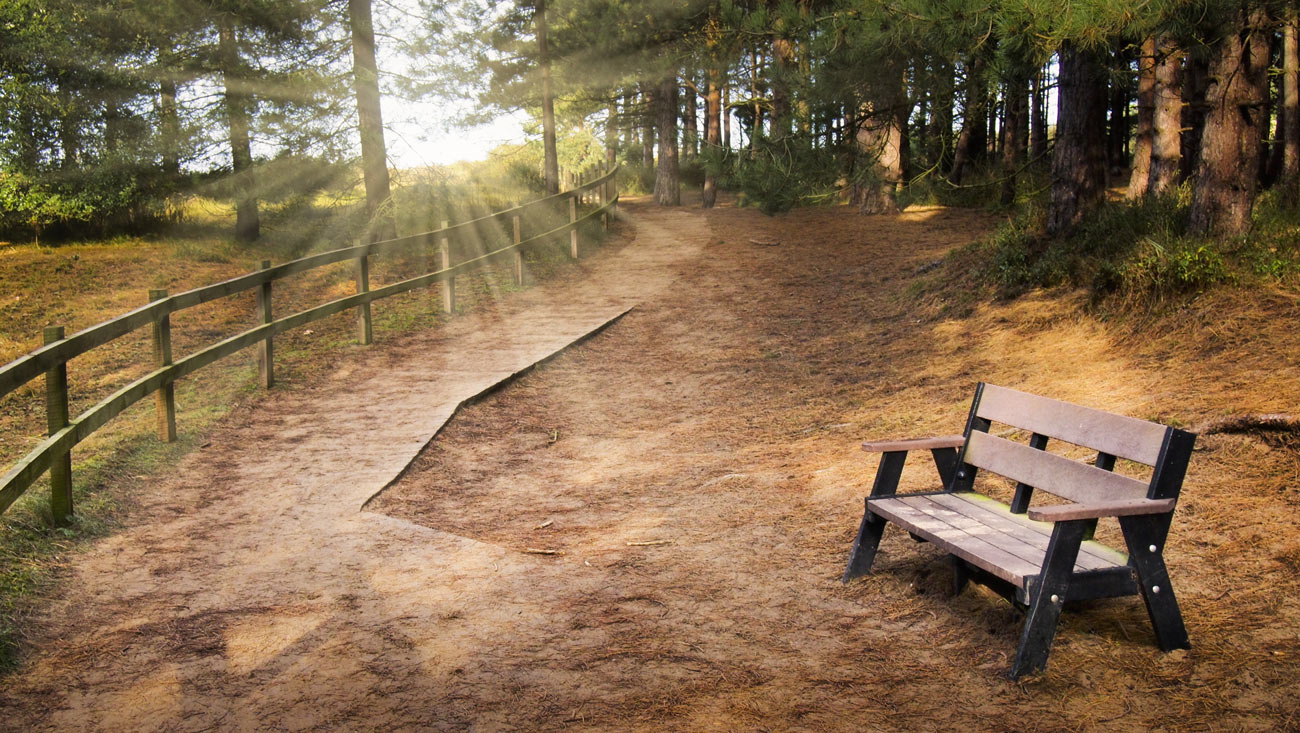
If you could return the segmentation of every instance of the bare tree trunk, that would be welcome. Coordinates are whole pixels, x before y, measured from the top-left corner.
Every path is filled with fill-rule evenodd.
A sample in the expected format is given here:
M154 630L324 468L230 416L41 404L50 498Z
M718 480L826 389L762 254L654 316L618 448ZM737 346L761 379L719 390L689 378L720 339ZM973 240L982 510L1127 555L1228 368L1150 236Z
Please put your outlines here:
M657 163L654 193L655 200L658 204L666 206L680 206L680 179L677 138L678 112L678 83L675 76L669 76L658 85L652 107L656 110L658 125L659 153Z
M698 156L698 131L697 100L696 75L692 72L685 77L682 128L682 142L684 149L683 157L688 160L693 159Z
M545 0L537 0L535 14L536 34L538 49L541 82L545 191L549 196L558 193L560 189L553 94L548 43L548 29Z
M1218 45L1211 68L1207 102L1209 107L1196 174L1188 229L1194 234L1239 235L1248 231L1258 181L1259 147L1264 124L1262 107L1267 90L1267 73L1270 59L1266 12L1262 9L1240 10L1238 30L1227 35Z
M1017 72L1007 81L1006 106L1006 120L1003 128L1002 155L1003 180L1001 194L1001 203L1006 206L1015 202L1017 170L1023 162L1028 112L1028 81L1024 72Z
M759 71L760 56L756 47L751 52L751 97L753 101L753 118L750 144L751 152L756 152L762 135L762 110L760 102Z
M978 155L986 144L987 126L986 111L987 99L982 80L984 65L982 58L974 55L965 66L967 76L963 115L963 125L955 146L953 163L950 179L953 184L960 185L972 158Z
M641 83L643 107L642 128L642 165L647 169L653 168L655 161L655 109L653 89L652 85L646 81Z
M1177 185L1181 160L1181 126L1183 102L1182 95L1182 71L1183 53L1175 41L1168 37L1161 39L1156 47L1153 96L1154 102L1153 134L1148 189L1150 195L1160 195Z
M1031 79L1032 89L1032 102L1030 142L1030 155L1035 161L1046 155L1048 142L1047 133L1046 97L1043 85L1044 70L1040 68L1036 70Z
M608 103L607 118L605 128L605 161L607 169L612 169L617 164L618 134L617 120L618 116L618 95L612 93Z
M906 119L903 112L903 73L887 67L883 70L882 78L889 81L880 85L885 87L878 101L866 102L860 108L856 137L859 158L869 160L869 173L865 180L856 181L851 191L851 201L864 214L896 214L899 210L896 196L903 179L903 125Z
M366 212L372 223L372 238L377 239L389 239L396 236L395 220L391 206L391 194L381 111L373 25L370 0L349 0L348 4L353 60L353 71L361 147L363 175L366 192Z
M1283 74L1282 78L1283 98L1281 102L1282 116L1282 136L1283 151L1280 178L1284 186L1294 190L1300 183L1300 23L1297 19L1297 11L1292 7L1288 12L1283 28L1284 46Z
M1052 181L1046 225L1046 232L1052 236L1062 235L1075 227L1085 214L1097 206L1103 198L1106 178L1106 106L1107 86L1106 71L1096 53L1079 49L1072 44L1064 44L1060 51L1060 71L1057 132L1052 167Z
M1129 200L1139 200L1147 194L1152 158L1153 139L1155 112L1155 90L1156 44L1153 36L1143 41L1138 57L1137 122L1136 138L1130 176L1126 195Z
M236 218L235 235L239 240L252 241L260 237L260 221L253 179L248 102L247 95L241 87L245 82L240 77L240 62L235 29L229 17L224 14L219 22L219 51L223 75L224 93L224 103L228 126L232 160L232 169L236 192Z
M722 88L722 104L720 114L720 119L722 134L722 148L729 151L731 148L731 126L730 85L724 82Z
M180 178L180 156L181 130L177 102L177 85L169 66L160 82L159 101L160 130L162 138L161 153L162 171L172 184Z
M722 95L720 87L722 73L719 69L714 68L707 70L707 87L705 103L705 148L710 154L706 159L702 199L702 207L708 209L715 205L717 196L715 167L718 163L720 146L722 142L721 129Z
M772 86L772 122L770 134L775 140L789 135L791 130L792 114L791 97L789 87L789 76L796 63L794 42L788 38L776 37L772 42L775 73L770 79Z
M1189 49L1184 74L1183 99L1187 102L1183 110L1180 141L1180 180L1190 179L1194 173L1199 157L1207 110L1206 95L1209 82L1209 53L1202 45Z

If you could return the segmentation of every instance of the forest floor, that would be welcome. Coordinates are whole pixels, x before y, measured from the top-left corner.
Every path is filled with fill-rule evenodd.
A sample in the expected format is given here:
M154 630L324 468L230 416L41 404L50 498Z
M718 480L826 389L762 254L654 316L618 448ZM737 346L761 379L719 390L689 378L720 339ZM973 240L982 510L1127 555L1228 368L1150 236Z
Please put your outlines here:
M888 531L873 575L844 586L838 582L875 468L860 440L959 432L976 382L985 380L1121 413L1193 428L1229 414L1300 413L1300 304L1294 291L1208 293L1150 316L1098 319L1076 293L1035 293L1010 302L983 302L936 283L944 253L992 229L997 218L978 212L921 206L896 217L862 217L845 208L807 209L772 218L736 207L662 209L635 201L609 244L579 264L440 326L349 355L326 377L234 410L187 459L137 490L126 528L75 558L26 635L27 657L0 692L4 729L864 730L1290 729L1300 725L1300 609L1293 601L1300 589L1300 445L1290 434L1226 433L1200 438L1165 554L1194 645L1189 652L1158 652L1140 599L1099 601L1064 615L1047 673L1015 684L1005 679L1022 615L999 598L975 586L950 598L948 567L937 550ZM585 334L594 335L457 411L457 404ZM927 488L932 470L918 464L904 475L904 489Z

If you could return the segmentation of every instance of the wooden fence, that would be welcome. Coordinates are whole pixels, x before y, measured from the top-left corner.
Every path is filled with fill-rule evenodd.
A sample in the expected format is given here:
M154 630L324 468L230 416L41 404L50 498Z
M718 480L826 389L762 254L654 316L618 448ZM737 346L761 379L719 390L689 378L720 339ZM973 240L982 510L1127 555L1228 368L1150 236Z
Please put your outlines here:
M272 266L268 260L252 273L174 295L151 289L148 304L67 337L60 325L44 329L44 345L0 368L0 398L44 374L48 438L0 475L0 514L48 470L50 475L52 520L60 524L72 515L71 449L128 407L152 394L156 395L158 438L169 442L176 439L174 382L204 367L250 346L256 346L261 385L268 388L274 383L274 336L352 308L357 310L359 342L372 343L371 302L442 282L442 307L449 313L455 309L455 279L506 256L512 257L515 284L523 285L525 250L569 235L570 257L579 257L579 226L598 217L603 229L618 200L615 168L589 181L579 179L570 190L453 226L445 222L437 230L320 253ZM121 388L75 418L69 416L67 361L148 325L152 330L154 371ZM171 346L170 314L250 290L255 291L259 325L174 361ZM355 264L356 293L277 319L272 316L273 283L295 274L351 259ZM415 252L423 248L437 248L438 270L373 289L369 284L370 257ZM502 225L509 220L514 240L509 245L465 258L456 243L478 237L484 226ZM568 222L523 240L520 219L532 211L553 212L567 204ZM594 208L579 216L579 204L592 204Z

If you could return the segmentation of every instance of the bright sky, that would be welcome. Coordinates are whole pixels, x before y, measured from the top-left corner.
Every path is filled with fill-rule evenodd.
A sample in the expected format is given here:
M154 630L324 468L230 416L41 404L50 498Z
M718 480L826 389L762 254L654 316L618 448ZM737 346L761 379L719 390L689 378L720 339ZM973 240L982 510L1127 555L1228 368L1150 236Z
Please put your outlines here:
M411 101L385 92L381 101L387 151L391 163L400 169L486 159L491 150L505 143L521 143L525 140L522 127L528 116L521 112L500 116L490 124L468 129L455 128L451 124L464 102L438 99ZM380 72L409 73L415 60L403 54L391 36L419 32L413 27L420 24L419 0L387 0L374 3L375 22L380 33L377 41Z

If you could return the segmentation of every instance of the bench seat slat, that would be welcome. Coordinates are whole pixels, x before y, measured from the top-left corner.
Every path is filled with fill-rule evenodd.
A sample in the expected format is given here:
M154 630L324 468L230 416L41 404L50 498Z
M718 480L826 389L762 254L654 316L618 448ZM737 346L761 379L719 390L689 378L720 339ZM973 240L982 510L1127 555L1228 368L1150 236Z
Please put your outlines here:
M1146 497L1148 485L1134 479L979 431L972 431L967 442L964 459L967 463L1080 504L1100 503L1119 500L1141 499Z
M1044 435L1151 466L1157 463L1168 427L1160 424L1077 405L986 383L982 389L977 413L979 417Z
M984 511L978 515L978 520L992 526L1010 529L1013 525L1032 529L1038 537L1034 542L1045 552L1052 529L1052 523L1034 521L1021 514L1011 514L1008 505L990 497L975 493L936 495L935 500L947 506L958 502L979 507ZM1080 557L1090 556L1096 563L1088 562L1089 569L1096 569L1127 565L1128 558L1126 554L1094 540L1086 540L1081 544Z
M908 495L871 499L869 510L932 542L946 551L1014 585L1023 587L1027 577L1039 574L1052 529L1052 523L1034 521L999 512L998 507L1005 511L1005 505L978 494ZM1113 570L1125 567L1126 556L1094 541L1086 541L1073 568L1076 573Z
M1025 577L1039 573L1041 568L995 544L988 538L977 536L929 514L908 502L906 498L900 497L894 500L872 501L869 505L869 510L928 540L945 551L981 568L1014 585L1023 587ZM925 501L918 496L917 501Z

